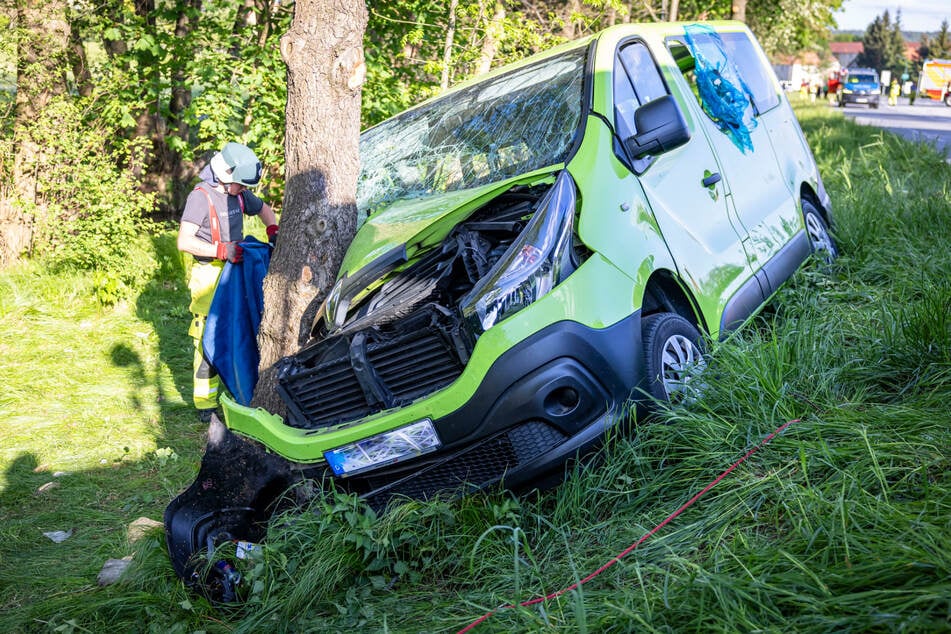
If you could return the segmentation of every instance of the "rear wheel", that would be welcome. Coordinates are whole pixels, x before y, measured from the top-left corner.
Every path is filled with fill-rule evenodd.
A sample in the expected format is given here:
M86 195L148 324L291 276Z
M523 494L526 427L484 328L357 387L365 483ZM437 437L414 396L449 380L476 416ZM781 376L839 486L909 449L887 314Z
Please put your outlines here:
M643 337L649 394L656 399L676 403L688 400L697 394L697 379L705 364L702 354L700 333L692 323L675 313L657 313L645 317L643 324Z
M818 254L826 264L830 264L838 257L838 251L835 243L829 232L828 226L824 219L812 203L807 200L802 200L802 208L805 225L813 253Z

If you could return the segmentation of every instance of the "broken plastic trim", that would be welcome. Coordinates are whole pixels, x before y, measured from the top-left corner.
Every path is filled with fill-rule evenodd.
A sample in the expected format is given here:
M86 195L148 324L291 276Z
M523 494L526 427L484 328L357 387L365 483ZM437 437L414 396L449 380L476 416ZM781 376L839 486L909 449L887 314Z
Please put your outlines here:
M407 261L406 245L398 245L377 258L361 270L354 277L343 276L334 284L325 301L325 310L318 312L318 320L322 313L327 331L331 332L344 324L353 297L395 267ZM312 334L317 325L315 322Z

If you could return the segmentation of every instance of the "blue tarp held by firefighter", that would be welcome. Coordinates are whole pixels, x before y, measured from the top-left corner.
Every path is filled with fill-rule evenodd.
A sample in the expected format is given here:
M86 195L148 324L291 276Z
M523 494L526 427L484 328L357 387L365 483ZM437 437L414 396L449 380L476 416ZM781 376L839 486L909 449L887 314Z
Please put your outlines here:
M240 264L225 263L208 315L202 341L206 357L219 374L223 385L238 404L249 405L258 377L259 352L256 339L263 311L263 280L269 266L271 246L248 236L240 243L244 251L244 259Z

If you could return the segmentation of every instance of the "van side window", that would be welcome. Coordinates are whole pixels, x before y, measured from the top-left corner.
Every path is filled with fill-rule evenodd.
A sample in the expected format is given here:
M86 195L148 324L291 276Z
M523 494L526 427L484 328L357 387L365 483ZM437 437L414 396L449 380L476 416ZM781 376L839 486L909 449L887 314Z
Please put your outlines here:
M755 51L747 39L747 47L738 44L737 36L746 39L743 33L721 33L703 24L686 25L683 39L672 37L667 39L667 46L706 116L725 135L744 153L752 151L751 133L757 127L757 115L763 111L756 103L765 108L778 104L778 95L768 90L769 75L762 74L758 58L742 54L746 64L740 65L734 51L741 50L755 55ZM758 96L747 77L748 73L754 77ZM725 42L728 37L731 42L730 46Z
M780 98L769 69L765 67L755 46L746 33L725 33L721 36L725 44L728 53L735 63L752 93L752 100L757 116L779 105Z
M756 115L760 115L779 105L780 97L773 81L769 70L764 65L753 43L746 33L738 32L736 33L718 33L724 52L737 70L750 94L750 99ZM689 48L682 40L669 39L668 48L691 87L695 95L699 98L696 81L695 60Z
M634 135L636 131L634 120L634 111L643 104L668 94L666 86L645 44L641 42L632 42L619 49L614 66L614 93L615 127L617 134L622 141ZM650 162L648 157L635 162L635 167L639 172Z

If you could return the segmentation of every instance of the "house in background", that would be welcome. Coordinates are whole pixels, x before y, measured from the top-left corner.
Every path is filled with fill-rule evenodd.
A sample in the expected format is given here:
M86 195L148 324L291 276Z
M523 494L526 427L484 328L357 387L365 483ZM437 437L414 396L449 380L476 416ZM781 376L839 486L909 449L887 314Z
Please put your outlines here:
M781 83L786 90L799 90L801 86L820 83L825 75L820 68L822 63L818 54L812 51L805 51L795 55L778 55L774 57L773 69Z
M864 44L860 41L854 41L850 42L831 42L829 45L832 55L838 60L840 69L846 69L850 67L858 55L864 52Z

